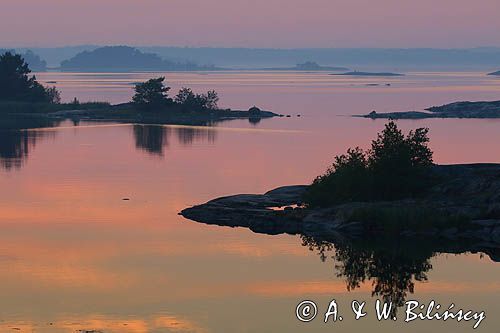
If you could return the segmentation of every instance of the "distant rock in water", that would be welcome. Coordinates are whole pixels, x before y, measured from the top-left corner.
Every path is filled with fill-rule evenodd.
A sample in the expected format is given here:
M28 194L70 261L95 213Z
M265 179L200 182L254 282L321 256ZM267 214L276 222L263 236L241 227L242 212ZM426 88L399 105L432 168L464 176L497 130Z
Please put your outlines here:
M61 63L60 69L64 71L120 71L133 70L137 71L154 70L177 71L214 70L219 69L212 66L201 66L191 62L176 62L163 59L157 55L152 53L144 53L135 48L124 46L101 47L92 51L85 51L78 54L72 58Z
M500 76L500 71L496 71L496 72L489 73L488 75L496 76Z
M251 114L255 115L259 115L261 113L261 109L255 106L252 107L247 111Z
M365 72L353 71L351 72L342 73L336 74L331 74L329 75L349 76L375 76L379 77L396 76L404 76L404 74L387 72Z
M436 118L482 118L486 119L491 118L500 118L500 101L483 101L479 102L457 102L444 105L431 107L425 110L427 112L421 111L393 112L385 113L379 113L373 111L366 115L363 115L362 117L374 119L380 118L383 119L413 119Z
M308 62L298 64L294 67L285 67L265 68L261 69L264 70L271 70L276 71L280 70L289 71L344 71L348 70L348 68L342 67L338 67L322 66L315 62L307 61Z

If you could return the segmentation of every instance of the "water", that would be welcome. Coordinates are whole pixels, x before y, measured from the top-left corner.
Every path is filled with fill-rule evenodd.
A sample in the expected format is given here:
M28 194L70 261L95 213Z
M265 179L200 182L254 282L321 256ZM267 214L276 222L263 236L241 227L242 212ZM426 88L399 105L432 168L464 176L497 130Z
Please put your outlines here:
M94 329L106 332L352 332L367 330L374 332L470 332L473 322L414 322L404 325L401 311L397 322L378 322L373 313L373 277L348 292L346 280L353 276L337 267L343 263L333 250L327 251L324 263L316 248L309 249L298 236L271 236L255 234L248 230L209 226L188 221L176 214L184 208L219 196L238 193L260 193L281 185L308 183L328 166L334 156L352 146L366 147L385 121L347 117L352 114L417 109L458 100L492 100L500 97L500 80L477 73L413 73L401 78L347 78L318 73L166 73L167 79L174 91L183 86L193 87L195 91L218 90L224 106L245 109L254 105L293 117L263 120L256 125L240 119L211 127L126 125L61 122L58 126L0 133L0 295L0 331L43 332L71 332ZM497 313L500 267L486 255L476 254L457 255L425 253L409 266L399 266L409 271L417 265L428 281L417 281L411 276L414 293L408 292L407 298L426 302L433 299L447 307L452 302L463 308L486 311L486 319L477 331L494 332L500 323ZM399 121L404 130L428 125L437 163L499 162L500 120L439 120ZM76 74L42 73L37 76L43 81L56 81L65 99L127 101L132 93L132 84L158 74ZM295 317L295 306L303 299L315 300L323 313L330 299L336 299L345 318L342 322L323 324L321 315L310 324L300 323ZM350 311L350 301L367 301L368 317L355 322ZM351 253L355 261L360 252Z

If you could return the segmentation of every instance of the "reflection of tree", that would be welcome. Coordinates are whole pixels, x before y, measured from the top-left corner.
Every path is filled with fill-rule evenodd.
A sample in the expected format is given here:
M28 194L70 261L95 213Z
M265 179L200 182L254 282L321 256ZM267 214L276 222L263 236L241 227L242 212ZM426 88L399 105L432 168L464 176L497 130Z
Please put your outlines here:
M178 141L181 145L190 145L198 141L213 143L216 138L216 131L210 128L194 127L172 127L160 125L134 125L133 130L136 147L151 154L163 156L164 154L164 149L169 146L170 133L174 130Z
M212 143L215 142L216 136L216 132L212 128L206 127L208 128L196 127L180 127L176 128L176 132L179 142L184 145L190 145L194 142L200 141L203 142L208 142Z
M144 150L152 154L163 155L164 151L164 147L168 147L168 138L170 134L170 128L162 126L150 125L134 125L133 129L135 140L136 148Z
M0 120L0 163L1 167L7 170L18 169L22 167L39 139L56 136L54 131L24 130L22 128L37 128L57 126L60 122L41 117L2 117Z
M372 296L380 297L385 302L394 304L393 313L395 315L398 307L403 306L407 298L408 293L414 293L414 281L427 281L427 272L433 269L429 259L435 254L430 250L414 244L402 243L391 241L379 241L375 242L365 241L333 244L323 240L317 240L312 237L302 236L303 245L313 251L317 251L322 261L326 260L330 251L334 250L332 257L336 262L335 267L338 277L345 277L348 291L352 291L368 281L372 281Z

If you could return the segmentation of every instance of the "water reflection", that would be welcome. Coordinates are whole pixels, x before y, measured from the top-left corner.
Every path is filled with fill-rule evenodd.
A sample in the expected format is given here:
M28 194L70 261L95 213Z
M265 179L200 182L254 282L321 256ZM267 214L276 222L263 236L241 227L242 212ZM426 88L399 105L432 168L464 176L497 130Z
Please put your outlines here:
M168 147L168 142L171 130L169 127L149 125L133 125L133 134L134 134L136 149L143 150L151 154L155 154L163 156L165 147Z
M165 148L168 148L172 133L174 133L177 139L178 143L184 146L188 146L198 142L203 142L214 143L216 139L216 132L213 128L207 127L170 126L160 125L134 125L132 129L135 141L136 148L153 155L163 156Z
M414 242L406 240L363 240L344 242L338 242L334 245L326 240L319 240L309 236L302 236L302 245L307 247L312 251L316 251L323 262L330 258L334 260L334 265L337 277L344 278L348 291L353 291L369 281L372 283L372 297L376 297L394 305L392 315L396 315L397 307L403 306L407 299L408 295L415 293L415 282L428 281L427 273L433 269L430 259L436 255L431 246L422 245L422 242Z
M20 169L24 164L37 143L41 139L55 137L55 131L32 131L22 129L24 128L39 128L56 126L58 122L52 121L47 119L35 117L36 118L14 119L4 118L0 119L0 165L4 170Z

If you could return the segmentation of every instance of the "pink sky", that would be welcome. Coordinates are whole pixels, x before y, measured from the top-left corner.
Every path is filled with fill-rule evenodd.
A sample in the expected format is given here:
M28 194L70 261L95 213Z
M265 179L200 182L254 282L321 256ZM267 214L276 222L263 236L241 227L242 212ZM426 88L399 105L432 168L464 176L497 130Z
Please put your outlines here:
M287 0L26 0L3 0L0 9L0 46L53 46L87 44L120 44L143 45L276 47L455 47L500 46L500 0Z

